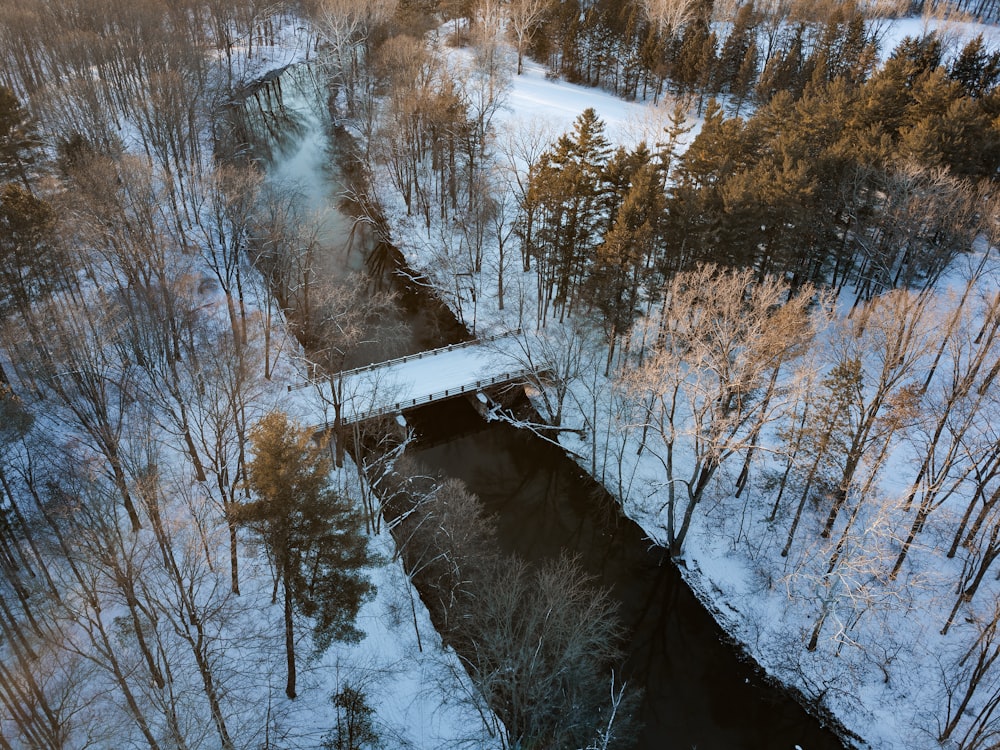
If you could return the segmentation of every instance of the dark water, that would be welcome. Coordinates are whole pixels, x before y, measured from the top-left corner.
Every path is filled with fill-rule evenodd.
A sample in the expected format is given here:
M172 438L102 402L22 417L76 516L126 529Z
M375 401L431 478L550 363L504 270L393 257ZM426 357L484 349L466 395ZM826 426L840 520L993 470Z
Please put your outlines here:
M530 434L501 423L485 423L465 399L456 399L407 414L420 439L409 452L429 469L462 479L497 517L500 540L505 549L531 561L556 556L564 549L577 554L583 566L618 597L624 622L630 632L627 667L630 684L643 686L645 695L640 718L644 725L637 747L642 750L793 750L797 745L804 750L835 750L844 746L784 693L765 682L722 641L723 634L658 548L651 544L637 525L618 514L613 501L558 448Z

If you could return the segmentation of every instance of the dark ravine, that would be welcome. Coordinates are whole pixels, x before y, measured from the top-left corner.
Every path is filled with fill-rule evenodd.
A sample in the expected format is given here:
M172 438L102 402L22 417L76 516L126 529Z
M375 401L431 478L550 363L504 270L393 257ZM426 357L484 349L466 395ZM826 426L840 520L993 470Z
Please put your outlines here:
M409 452L430 470L463 480L497 518L502 548L532 562L569 552L620 601L622 618L629 631L627 678L645 691L640 718L645 725L635 750L740 750L834 750L845 747L837 735L850 736L814 706L807 713L802 696L768 678L742 648L727 635L685 581L664 550L651 542L637 525L623 515L613 497L554 444L502 422L487 423L466 400L461 398L409 412L407 416L420 438ZM381 250L390 261L383 269L398 285L403 317L414 322L411 347L415 350L459 341L470 336L431 289L407 268L399 251L381 237ZM363 180L362 171L343 163L341 173L349 179ZM370 214L373 207L347 206L342 209ZM349 193L364 195L358 183ZM350 149L338 147L340 158ZM273 155L281 159L281 147Z

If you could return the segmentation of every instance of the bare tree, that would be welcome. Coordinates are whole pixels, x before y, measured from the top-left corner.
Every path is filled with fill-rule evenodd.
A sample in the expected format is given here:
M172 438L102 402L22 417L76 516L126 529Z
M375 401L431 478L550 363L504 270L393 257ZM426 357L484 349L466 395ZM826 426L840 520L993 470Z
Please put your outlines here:
M646 413L637 428L641 430L640 450L649 449L663 467L664 523L672 555L680 556L695 510L720 467L735 455L745 455L757 441L755 435L779 413L780 398L774 398L771 374L815 333L808 311L812 290L802 289L789 299L789 287L769 277L756 282L752 271L724 271L706 265L694 271L679 274L664 287L661 312L645 322L653 332L642 337L655 342L652 352L636 370L624 372L619 381Z
M255 169L247 167L220 166L204 183L202 190L206 201L203 210L194 210L202 255L225 294L234 340L245 344L247 339L247 316L245 300L245 291L248 257L247 251L257 208L261 177Z
M508 560L480 585L478 600L469 613L471 621L459 632L457 651L475 683L503 724L497 728L510 748L540 744L566 749L580 747L611 723L611 712L620 708L613 696L609 702L604 683L609 669L620 657L616 607L605 591L592 589L590 581L571 558L563 557L532 570L520 561Z
M908 511L916 504L913 520L892 570L891 577L896 578L916 537L924 528L930 515L962 485L964 479L980 461L966 462L965 457L970 454L990 455L990 444L976 441L977 424L992 410L989 395L1000 368L986 366L997 360L1000 343L1000 294L971 309L948 311L949 317L958 317L960 322L946 324L944 334L950 368L940 375L925 397L928 422L909 431L908 435L921 459L917 474L905 499L905 507ZM980 451L968 449L977 442Z
M514 229L515 199L510 185L501 179L498 184L493 184L492 197L492 210L489 215L490 222L489 227L492 238L496 241L497 250L494 268L496 276L496 293L498 309L503 311L505 307L505 283L511 262L509 245Z
M517 349L512 353L513 361L525 370L528 383L532 386L532 392L547 427L558 428L562 425L565 404L574 383L581 375L585 363L596 344L584 322L540 329L519 334L515 339ZM509 347L504 343L503 351L510 352Z
M370 62L372 34L379 25L387 21L395 10L398 0L376 0L372 2L358 3L351 0L316 0L312 12L315 30L322 46L323 60L335 88L345 95L347 114L352 115L358 110L358 87L365 73L365 68Z
M550 0L512 0L507 5L509 17L508 29L517 50L517 75L522 75L524 54L534 34L540 26L550 6Z
M502 132L499 142L499 150L503 157L503 166L509 177L509 183L515 187L515 195L520 210L515 221L515 230L521 245L522 268L526 273L531 267L531 249L533 238L533 229L539 208L536 201L529 194L530 183L529 178L542 155L548 147L554 136L554 130L550 123L537 119L515 128L511 127Z
M956 737L956 733L961 727L965 730L958 736L956 746L964 750L983 750L995 746L1000 733L997 711L1000 706L1000 690L997 686L995 665L1000 655L1000 641L998 637L998 624L1000 620L1000 603L995 603L992 613L978 626L979 632L973 644L957 662L959 683L949 686L944 724L937 740L943 744Z
M492 523L484 515L480 501L454 480L437 485L427 478L406 481L400 477L390 506L398 516L394 531L410 573L432 603L429 607L447 643L453 647L480 694L467 696L473 701L484 700L488 706L476 706L508 748L542 745L555 748L579 748L603 731L613 735L626 725L628 709L614 690L608 699L605 677L619 658L620 631L614 604L605 591L595 589L574 560L564 557L532 567L499 553ZM400 474L410 474L410 469L402 465Z
M677 34L691 21L695 18L698 12L698 0L641 0L641 6L646 17L650 24L656 27L661 33L667 31Z
M857 473L866 460L869 472L877 471L884 461L894 434L912 420L919 395L919 368L935 345L934 325L926 314L927 297L900 290L879 297L846 322L834 342L834 361L851 369L853 385L847 384L848 422L842 443L844 451L828 517L823 529L823 536L830 536L840 511L859 486L867 486L869 482L857 483Z

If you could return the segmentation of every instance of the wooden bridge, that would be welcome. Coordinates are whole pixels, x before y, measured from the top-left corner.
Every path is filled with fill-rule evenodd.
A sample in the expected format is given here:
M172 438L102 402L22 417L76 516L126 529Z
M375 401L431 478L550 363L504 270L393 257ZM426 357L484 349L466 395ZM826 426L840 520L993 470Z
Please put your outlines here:
M321 397L315 414L307 417L307 421L318 430L333 427L337 422L339 403L339 425L344 426L389 414L398 414L408 409L465 394L478 392L485 388L519 381L546 368L530 360L524 345L522 332L518 330L490 337L452 345L333 374L327 378L317 379L295 386L289 386L289 390L311 386L317 388Z

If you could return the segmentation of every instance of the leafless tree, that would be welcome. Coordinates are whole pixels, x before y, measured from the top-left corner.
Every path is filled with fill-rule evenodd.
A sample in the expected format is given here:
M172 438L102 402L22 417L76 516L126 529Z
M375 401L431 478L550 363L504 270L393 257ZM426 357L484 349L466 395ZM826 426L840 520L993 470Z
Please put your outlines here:
M523 71L524 54L534 34L540 26L542 21L550 6L550 0L511 0L507 6L509 16L508 29L517 50L517 75L521 75Z
M557 748L577 748L590 741L602 731L614 734L627 725L627 710L615 692L606 696L606 670L620 658L616 608L606 592L595 589L573 559L563 557L532 568L498 552L495 532L478 499L453 479L438 485L427 478L407 481L400 476L397 487L395 534L410 573L434 603L429 607L447 643L454 648L480 694L467 696L473 701L485 700L486 706L476 706L508 748L544 743ZM412 470L401 466L404 477Z
M984 750L989 747L994 747L1000 734L997 711L1000 706L1000 689L996 680L995 666L1000 653L1000 642L997 637L1000 620L1000 604L994 604L993 612L977 625L979 631L972 645L957 662L959 681L949 689L946 715L938 739L942 744L956 737L956 746L964 750ZM960 736L955 735L960 728L964 729Z
M345 95L347 113L352 116L358 109L358 87L366 74L365 67L370 63L371 37L376 28L390 18L396 7L396 0L378 0L374 2L358 3L351 0L317 0L311 10L314 21L313 27L319 38L322 49L324 65L329 73L332 84Z
M247 339L247 317L245 291L250 235L253 230L255 213L257 209L261 177L257 171L248 167L220 166L206 180L200 192L204 199L204 208L195 211L195 218L202 255L215 277L226 298L234 340L245 344Z
M664 287L662 311L645 323L654 332L640 337L653 343L651 352L636 370L623 372L620 386L628 391L646 413L640 424L642 449L649 449L663 465L664 523L672 553L679 556L696 508L719 468L734 455L745 455L755 443L754 434L778 415L780 400L768 395L775 385L769 376L813 335L814 327L807 310L812 290L801 290L788 300L789 288L772 278L754 282L752 271L724 271L708 266L678 275ZM691 467L681 475L680 466Z
M694 19L698 11L698 4L696 0L642 0L641 5L644 13L648 21L662 32L669 31L676 34L682 30L688 23Z

